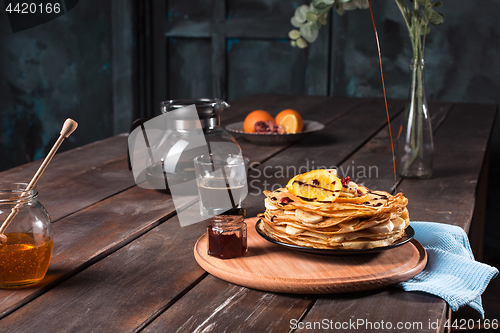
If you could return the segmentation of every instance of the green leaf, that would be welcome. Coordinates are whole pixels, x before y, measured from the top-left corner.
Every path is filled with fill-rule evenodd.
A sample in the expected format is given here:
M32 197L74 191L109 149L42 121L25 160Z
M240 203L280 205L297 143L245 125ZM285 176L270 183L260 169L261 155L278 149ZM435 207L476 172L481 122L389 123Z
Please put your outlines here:
M444 23L445 17L443 14L439 13L438 12L439 18L439 23L432 23L431 21L431 24L436 25L440 25Z
M321 0L313 0L311 4L316 10L320 13L324 11L328 11L332 6L334 1L331 1L331 3L328 3Z
M318 16L315 14L311 12L307 12L306 15L307 20L311 22L316 22L318 20Z
M306 24L300 28L300 34L305 38L310 38L308 37L312 36L312 31L311 26L310 24Z
M443 23L445 18L444 15L441 14L435 11L434 9L430 8L425 8L421 11L423 16L426 21L433 25L439 25Z
M431 29L430 28L426 23L422 22L420 30L420 34L422 35L426 35L429 34Z
M346 2L341 4L344 10L353 10L358 8L358 6L357 2L354 1L350 2Z
M321 27L321 23L318 21L314 22L311 22L311 29L314 30L319 30Z
M409 12L403 1L404 0L395 0L395 1L397 4L405 21L406 22L410 22L411 19L410 16Z
M432 13L434 10L430 8L424 8L422 11L422 15L424 19L428 22L430 21L430 17L432 14Z
M306 21L306 15L309 9L310 8L306 5L301 5L303 6L298 7L295 12L295 16L294 16L299 23L302 23Z
M291 24L295 27L299 28L304 25L306 24L304 23L298 22L296 18L295 17L295 16L291 18Z
M366 9L369 8L369 1L367 0L358 0L358 8L362 9Z
M440 1L437 2L433 4L432 3L432 7L440 7L444 4Z
M301 35L299 31L295 29L294 29L290 31L289 34L288 33L290 39L295 40L301 37Z
M304 39L300 38L296 41L297 46L300 48L305 48L307 47L307 43Z
M300 28L300 33L305 40L310 43L314 42L317 38L318 34L318 29L317 29L312 25L314 24L309 24Z
M329 6L324 7L326 8L318 9L318 14L321 14L328 13L330 9L331 9L333 5L327 5Z
M293 41L290 41L290 43L292 47L296 47L297 46L297 42L295 40L291 40Z
M421 35L426 35L430 33L431 29L429 26L426 26L424 30L424 27L421 31Z
M322 25L326 25L327 23L327 13L322 14L318 15L318 22L322 24Z
M430 0L417 0L417 3L420 5L426 6L427 8L428 4L429 6Z

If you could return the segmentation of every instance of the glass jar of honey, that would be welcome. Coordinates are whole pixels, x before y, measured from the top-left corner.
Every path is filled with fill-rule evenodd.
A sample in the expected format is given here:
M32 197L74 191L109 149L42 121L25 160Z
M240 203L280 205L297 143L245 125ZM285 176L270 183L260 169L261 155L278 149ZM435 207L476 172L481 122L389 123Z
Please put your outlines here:
M7 240L0 243L0 288L13 288L25 286L38 282L43 279L47 271L52 253L53 237L50 217L43 206L37 201L38 193L35 189L25 191L28 184L22 183L16 183L5 185L0 185L0 229L9 215L14 214L13 218L3 233Z

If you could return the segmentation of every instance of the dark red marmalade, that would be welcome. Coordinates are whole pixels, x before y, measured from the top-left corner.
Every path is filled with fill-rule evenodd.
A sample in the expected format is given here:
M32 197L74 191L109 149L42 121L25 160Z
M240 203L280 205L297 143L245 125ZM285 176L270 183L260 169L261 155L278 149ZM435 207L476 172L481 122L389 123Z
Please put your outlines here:
M245 255L248 251L247 244L247 227L242 216L230 215L219 215L211 218L208 228L208 239L209 243L208 254L221 259L227 259L241 257Z

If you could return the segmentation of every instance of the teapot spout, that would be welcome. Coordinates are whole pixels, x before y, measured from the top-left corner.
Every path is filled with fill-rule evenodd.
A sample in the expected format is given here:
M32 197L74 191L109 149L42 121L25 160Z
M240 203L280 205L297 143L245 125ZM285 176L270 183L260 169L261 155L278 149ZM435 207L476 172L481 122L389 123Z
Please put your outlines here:
M213 104L213 108L218 111L221 111L226 108L228 108L231 106L228 103L222 100L215 100L217 101Z

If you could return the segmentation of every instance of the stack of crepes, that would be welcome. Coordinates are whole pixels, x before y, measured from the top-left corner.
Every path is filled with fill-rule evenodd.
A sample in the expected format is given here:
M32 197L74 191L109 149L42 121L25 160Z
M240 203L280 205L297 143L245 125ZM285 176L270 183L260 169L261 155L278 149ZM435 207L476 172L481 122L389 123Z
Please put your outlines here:
M261 222L259 226L261 232L278 241L289 244L313 248L330 249L368 249L390 245L403 236L406 228L409 224L409 215L406 207L407 199L400 193L394 196L386 192L380 191L372 191L351 181L349 176L339 180L334 169L319 169L295 176L291 179L285 188L281 188L272 192L264 190L266 212L259 215Z

